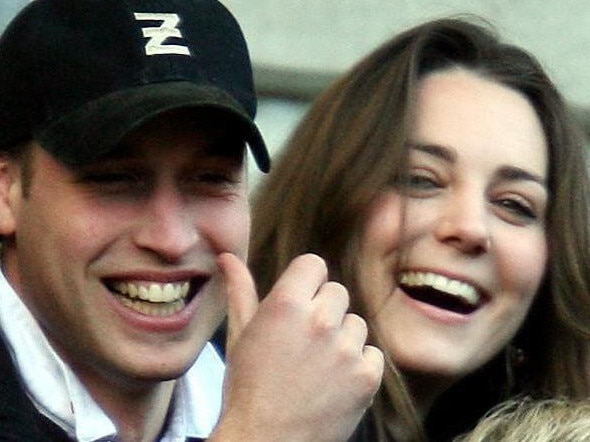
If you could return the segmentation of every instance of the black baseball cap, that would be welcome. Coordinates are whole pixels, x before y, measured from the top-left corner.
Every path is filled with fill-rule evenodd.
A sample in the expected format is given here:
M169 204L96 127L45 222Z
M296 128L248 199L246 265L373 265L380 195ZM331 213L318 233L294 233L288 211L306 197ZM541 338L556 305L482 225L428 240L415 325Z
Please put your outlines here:
M270 167L270 159L263 139L254 121L257 105L248 50L240 27L229 11L216 0L33 0L9 25L0 40L0 150L5 150L33 139L63 162L73 165L90 163L115 148L126 134L158 115L171 110L187 108L210 108L226 113L245 137L259 168L266 173Z

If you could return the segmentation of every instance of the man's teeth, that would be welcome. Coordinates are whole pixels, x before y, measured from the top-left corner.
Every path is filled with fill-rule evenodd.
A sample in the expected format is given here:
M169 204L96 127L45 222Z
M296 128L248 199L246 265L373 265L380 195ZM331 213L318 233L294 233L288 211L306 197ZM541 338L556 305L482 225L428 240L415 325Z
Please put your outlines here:
M170 303L148 303L137 300L133 300L121 295L117 296L122 303L124 305L143 314L151 316L168 316L176 313L183 309L185 305L185 303L183 299Z
M412 287L424 286L428 286L434 289L460 298L471 305L477 305L480 301L480 297L476 289L472 286L464 282L451 279L438 274L425 272L409 272L401 275L400 280L402 284Z
M185 300L189 291L189 282L177 283L162 283L140 284L121 282L113 284L112 288L117 294L117 298L126 306L145 315L154 316L167 316L175 314L184 308L186 303Z
M119 282L114 285L114 289L119 293L132 299L136 298L154 303L169 303L185 299L189 290L189 282L179 283L168 283L162 284L154 283L147 285L142 285L123 282Z

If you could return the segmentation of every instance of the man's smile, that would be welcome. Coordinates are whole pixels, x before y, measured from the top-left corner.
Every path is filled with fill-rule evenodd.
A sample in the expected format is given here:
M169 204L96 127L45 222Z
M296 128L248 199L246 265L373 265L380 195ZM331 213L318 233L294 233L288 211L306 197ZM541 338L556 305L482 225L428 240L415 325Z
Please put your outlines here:
M120 281L112 282L107 284L109 290L115 294L117 299L124 305L140 313L150 316L169 316L181 311L196 294L205 283L208 278L193 278L195 279L174 282L136 281L130 282Z

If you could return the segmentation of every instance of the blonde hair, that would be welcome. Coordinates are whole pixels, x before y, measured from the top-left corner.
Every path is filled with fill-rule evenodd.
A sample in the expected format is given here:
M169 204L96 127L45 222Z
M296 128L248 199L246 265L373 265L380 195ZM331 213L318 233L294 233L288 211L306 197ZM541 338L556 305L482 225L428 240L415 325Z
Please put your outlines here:
M552 399L534 400L526 398L520 400L510 400L496 407L478 423L474 430L455 439L455 442L590 442L590 402L582 400Z

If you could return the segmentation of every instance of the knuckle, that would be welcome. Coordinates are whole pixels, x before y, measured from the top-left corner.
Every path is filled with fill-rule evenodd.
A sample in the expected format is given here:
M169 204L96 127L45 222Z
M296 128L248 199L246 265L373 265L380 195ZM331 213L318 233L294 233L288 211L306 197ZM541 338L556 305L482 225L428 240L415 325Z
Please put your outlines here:
M375 392L379 387L383 378L385 362L383 352L378 348L370 345L366 345L364 350L366 363L369 386L373 388Z
M327 296L329 296L334 304L346 307L347 308L349 304L349 297L348 292L344 285L338 282L334 281L328 281L322 285L321 291Z
M315 298L313 312L310 321L312 332L316 335L332 335L338 333L344 320L349 303L348 292L342 284L335 282L327 282L322 285Z
M325 273L327 273L327 265L324 259L323 259L318 255L311 253L307 253L297 257L292 260L293 264L299 266L299 265L307 267L316 268Z
M380 370L377 370L372 367L368 367L359 374L357 381L357 385L358 385L362 395L368 398L372 397L378 389L381 383L382 374Z
M365 346L364 353L370 351L373 353L371 358L363 357L363 362L359 364L355 377L355 382L358 387L359 394L364 397L368 398L372 397L379 388L381 384L383 373L383 365L380 361L379 355L382 359L382 353L377 348L369 346Z
M296 297L288 290L277 290L273 293L274 307L277 312L287 313L297 311L300 307L300 303Z
M318 337L322 337L331 335L335 333L340 326L333 321L329 319L324 315L314 315L311 326L311 331L312 335Z
M368 325L365 319L359 315L355 313L347 313L346 320L351 324L349 325L363 335L365 339L368 333Z

